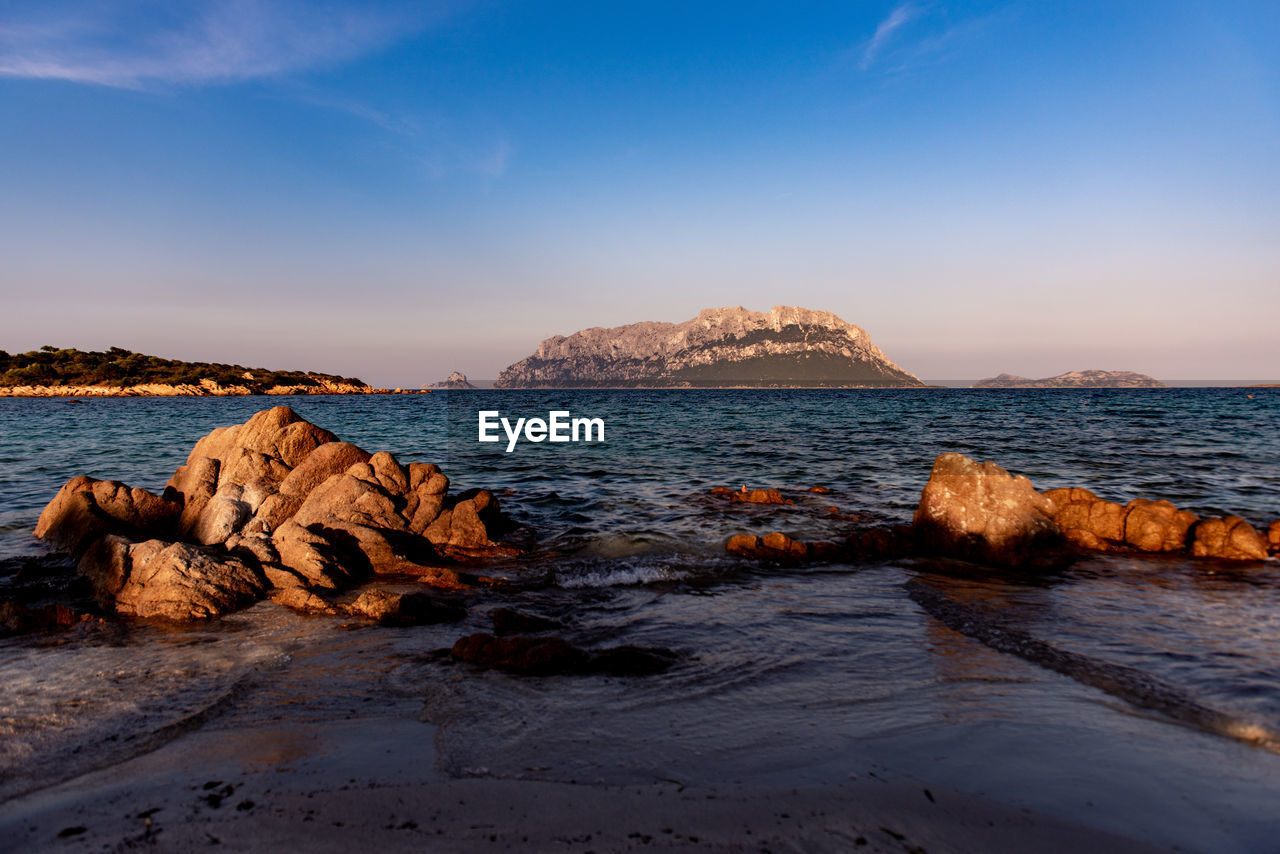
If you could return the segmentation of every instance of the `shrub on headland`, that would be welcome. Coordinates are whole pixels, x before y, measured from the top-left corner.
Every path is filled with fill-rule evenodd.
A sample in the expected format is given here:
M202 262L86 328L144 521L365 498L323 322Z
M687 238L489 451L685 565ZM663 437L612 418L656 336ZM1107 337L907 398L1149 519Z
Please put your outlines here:
M255 391L263 391L277 385L310 386L327 382L364 386L361 380L311 372L268 370L221 363L189 362L160 358L113 347L105 351L83 351L73 348L61 349L46 345L38 350L12 355L0 349L0 387L28 386L92 386L123 387L147 384L197 384L204 380L211 380L223 386L240 385Z

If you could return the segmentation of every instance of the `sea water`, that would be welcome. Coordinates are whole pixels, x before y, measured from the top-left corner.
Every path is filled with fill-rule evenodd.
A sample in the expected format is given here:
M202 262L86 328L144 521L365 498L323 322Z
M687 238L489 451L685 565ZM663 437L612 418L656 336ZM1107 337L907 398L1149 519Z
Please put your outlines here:
M535 536L530 556L497 571L542 582L524 593L478 593L466 623L451 626L352 629L337 618L297 616L269 603L192 627L112 623L0 641L0 797L8 797L148 750L195 728L248 728L282 720L339 720L395 709L438 727L435 743L441 773L596 782L676 781L704 785L835 785L850 779L909 778L951 786L1162 844L1212 850L1264 850L1276 840L1280 792L1280 574L1275 563L1234 565L1175 557L1096 555L1054 572L998 572L942 561L911 559L786 568L733 560L722 545L734 533L780 530L803 539L835 538L859 525L908 522L936 455L955 450L1028 476L1039 489L1083 485L1106 499L1164 498L1203 515L1235 513L1262 527L1280 515L1280 389L1173 389L1115 390L451 391L419 396L301 397L287 400L301 415L368 449L440 464L455 490L484 486ZM84 473L158 491L200 436L281 400L258 398L0 400L0 597L45 550L30 534L40 509L68 477ZM629 643L675 648L682 662L662 677L521 678L472 671L425 655L487 625L491 610L505 605L560 619L571 642L590 647ZM476 418L482 409L516 416L562 410L604 421L606 442L479 443ZM708 496L710 487L790 489L796 504L778 507L733 504Z

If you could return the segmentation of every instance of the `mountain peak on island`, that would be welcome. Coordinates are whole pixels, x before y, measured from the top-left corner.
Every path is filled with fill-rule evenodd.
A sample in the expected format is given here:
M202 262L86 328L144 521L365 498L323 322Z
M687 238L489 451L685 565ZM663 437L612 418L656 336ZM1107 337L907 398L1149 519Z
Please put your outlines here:
M445 379L433 384L430 388L441 389L474 389L476 388L468 379L466 375L458 371L452 371Z
M647 321L611 328L595 327L544 340L534 354L502 371L495 388L574 387L921 387L920 379L892 362L870 339L865 330L829 312L792 306L775 306L768 312L754 312L740 306L703 309L695 318L679 323Z
M992 378L980 380L973 384L972 388L1164 388L1165 384L1147 375L1128 371L1084 370L1086 371L1071 371L1049 378L1035 379L1004 373Z

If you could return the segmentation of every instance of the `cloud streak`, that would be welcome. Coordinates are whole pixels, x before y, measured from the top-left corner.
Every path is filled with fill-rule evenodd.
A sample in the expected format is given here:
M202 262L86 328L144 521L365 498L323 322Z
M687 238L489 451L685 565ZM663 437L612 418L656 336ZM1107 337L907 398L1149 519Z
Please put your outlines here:
M423 27L427 17L412 9L385 5L346 6L334 2L305 4L292 0L209 0L191 6L144 2L91 3L68 10L60 4L33 7L24 21L0 21L0 76L67 81L130 89L169 84L200 85L225 84L291 73L341 63L373 51Z
M864 71L870 68L897 31L902 27L923 14L923 10L912 3L904 3L893 10L885 19L880 22L871 38L866 43L859 65L860 69Z

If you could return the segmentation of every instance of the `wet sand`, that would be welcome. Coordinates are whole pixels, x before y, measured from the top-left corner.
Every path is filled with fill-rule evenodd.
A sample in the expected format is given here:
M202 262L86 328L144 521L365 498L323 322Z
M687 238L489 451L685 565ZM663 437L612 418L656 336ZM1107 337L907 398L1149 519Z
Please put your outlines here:
M1140 852L1161 849L977 797L921 783L863 778L844 785L789 789L684 787L676 781L626 786L470 777L448 778L435 769L432 725L411 720L374 717L348 721L271 726L239 731L196 731L153 752L0 805L0 837L9 851L159 849L277 850L590 851L885 851L965 852L1040 851Z

